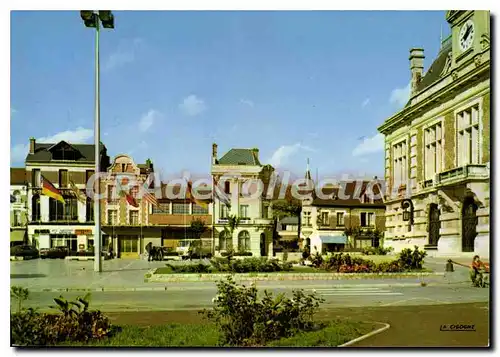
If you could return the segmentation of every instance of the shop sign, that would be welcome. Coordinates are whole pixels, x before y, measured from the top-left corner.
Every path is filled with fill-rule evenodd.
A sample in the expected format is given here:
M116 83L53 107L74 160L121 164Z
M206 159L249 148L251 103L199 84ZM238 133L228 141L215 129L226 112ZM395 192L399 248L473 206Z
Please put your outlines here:
M77 229L79 230L75 230L75 235L92 235L92 230L84 229Z

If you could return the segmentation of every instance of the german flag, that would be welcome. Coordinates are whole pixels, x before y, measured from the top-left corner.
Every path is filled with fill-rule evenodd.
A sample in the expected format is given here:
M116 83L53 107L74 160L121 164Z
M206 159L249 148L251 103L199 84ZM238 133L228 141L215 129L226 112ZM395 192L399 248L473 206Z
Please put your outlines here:
M41 175L41 180L42 194L50 197L65 204L65 201L60 191L54 187L52 183L42 176Z
M190 201L190 202L198 205L204 208L208 208L209 202L202 200L196 198L193 194L192 183L188 181L187 186L186 199Z

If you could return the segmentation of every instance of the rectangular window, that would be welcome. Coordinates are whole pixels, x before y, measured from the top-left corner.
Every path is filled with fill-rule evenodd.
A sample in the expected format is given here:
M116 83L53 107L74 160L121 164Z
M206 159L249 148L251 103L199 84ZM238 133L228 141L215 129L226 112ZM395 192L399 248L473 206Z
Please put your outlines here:
M185 203L173 203L173 207L172 212L174 214L189 214L189 204Z
M229 214L229 211L228 206L221 204L220 207L220 218L223 219L228 218Z
M371 212L367 214L367 225L370 226L374 226L374 214L375 213Z
M93 170L86 170L86 184L94 174L95 171Z
M66 170L59 170L59 187L62 188L66 188L68 184L68 171Z
M159 203L158 206L152 206L152 213L155 214L169 214L170 212L170 204L168 203Z
M424 134L424 151L424 175L426 180L430 180L433 179L436 173L442 172L442 157L443 153L442 142L443 137L442 124L438 123L434 125L425 129Z
M307 227L311 227L311 212L304 212L304 226Z
M344 226L345 222L344 224L344 212L337 212L337 226Z
M247 205L240 205L240 218L249 218L249 214L248 209L249 211L249 206Z
M32 187L40 187L40 180L41 176L40 171L39 169L33 169L32 172Z
M108 216L107 218L108 224L112 225L116 225L117 223L117 210L113 209L114 210L108 210Z
M360 223L361 227L366 227L367 225L367 214L364 212L363 211L360 215Z
M470 164L480 164L480 154L479 111L479 105L475 105L467 109L458 113L456 118L457 128L457 162L458 166L464 166Z
M119 202L118 201L115 196L115 189L114 185L108 185L107 188L107 202L111 204L115 204Z
M263 202L262 209L262 218L267 219L269 215L269 206L266 202L265 205Z
M131 196L135 198L136 200L138 197L139 187L137 186L133 186L130 190L130 192Z
M87 222L91 222L94 221L94 202L88 197L87 196L86 205L86 220Z
M406 184L407 178L407 151L406 140L393 146L393 172L394 186L398 187L403 184Z
M327 212L321 212L321 225L324 226L328 226L329 224L329 213Z
M208 207L209 206L205 207L195 204L193 204L192 211L193 209L193 214L208 214Z
M230 183L229 181L225 181L224 184L224 191L226 194L230 194L231 193L230 190Z
M134 210L129 212L129 224L132 225L139 225L139 211Z

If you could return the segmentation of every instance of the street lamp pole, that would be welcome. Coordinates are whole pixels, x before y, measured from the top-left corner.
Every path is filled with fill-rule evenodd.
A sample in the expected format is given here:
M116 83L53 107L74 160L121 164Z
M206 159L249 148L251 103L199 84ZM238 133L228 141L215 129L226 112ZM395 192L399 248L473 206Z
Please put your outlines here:
M100 22L102 22L104 28L114 28L114 18L110 10L93 11L89 10L83 10L80 13L86 27L93 27L96 29L95 46L95 121L94 125L95 147L95 169L96 179L94 189L97 185L97 195L99 195L101 190L99 172L100 174L100 79L99 56L99 46ZM95 223L94 244L94 271L98 272L102 272L102 259L101 255L102 247L101 248L102 239L101 228L100 199L94 199L94 219Z

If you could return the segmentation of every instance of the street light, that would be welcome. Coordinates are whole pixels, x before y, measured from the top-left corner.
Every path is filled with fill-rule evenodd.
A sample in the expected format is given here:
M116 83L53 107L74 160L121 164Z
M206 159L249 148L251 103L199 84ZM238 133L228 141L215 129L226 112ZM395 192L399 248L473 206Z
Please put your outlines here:
M408 223L408 230L410 233L411 229L412 224L413 226L414 220L414 208L413 203L411 199L405 199L401 201L401 206L403 210L403 221L407 221Z
M114 29L114 17L110 10L83 10L79 12L86 27L92 28L96 28L95 51L95 122L94 126L95 142L95 170L97 186L97 194L100 194L100 181L99 177L100 169L100 88L99 79L100 75L99 64L99 34L100 22L104 28ZM98 272L102 272L101 247L101 240L100 203L100 199L94 199L94 206L95 234L94 240L95 252L94 267L94 271Z

